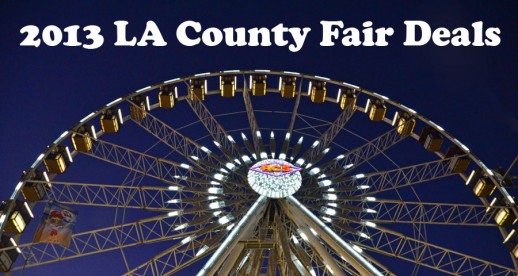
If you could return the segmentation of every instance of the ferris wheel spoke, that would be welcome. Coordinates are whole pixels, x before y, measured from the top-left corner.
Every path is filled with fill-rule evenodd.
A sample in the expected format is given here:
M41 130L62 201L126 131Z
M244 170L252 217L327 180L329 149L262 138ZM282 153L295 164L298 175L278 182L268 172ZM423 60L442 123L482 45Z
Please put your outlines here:
M368 232L370 239L359 238L350 242L364 249L394 257L428 267L444 273L459 275L469 274L470 275L516 275L518 271L483 259L474 257L427 242L416 239L378 226L374 228L363 226L361 231Z
M403 140L408 136L401 135L398 133L396 128L395 128L371 140L367 143L352 150L334 159L335 162L331 162L324 168L320 174L324 174L331 175L335 177L340 177L353 169L375 157Z
M147 115L139 120L132 119L136 124L148 132L173 150L184 156L187 160L192 161L192 156L205 160L213 164L224 164L224 161L216 155L211 154L210 150L200 145L188 137L183 135L178 131L149 113L145 113ZM199 162L192 162L195 166ZM133 104L130 100L131 105Z
M231 156L242 158L244 154L240 148L236 144L232 137L228 135L226 131L218 122L205 105L198 99L192 100L187 97L186 100L189 105L193 111L198 117L200 121L205 127L214 140L219 145L220 149L225 150L231 153ZM233 158L229 158L230 163L234 161Z
M452 162L458 157L450 157L452 158L442 159L387 171L379 172L368 174L361 174L349 177L343 182L329 187L335 187L336 190L344 189L351 192L350 193L358 196L360 195L365 196L401 188L446 177L457 174L453 169ZM359 187L356 189L350 189L347 187Z
M317 138L318 143L307 150L303 155L306 163L315 163L320 160L316 160L320 153L329 147L329 146L351 118L354 114L356 109L354 105L348 105L328 128L325 132L321 134L319 138Z
M140 220L135 222L112 226L80 233L73 234L71 240L69 248L65 248L55 244L39 243L32 243L22 244L17 247L21 250L21 255L25 261L24 266L12 268L18 270L23 268L41 265L63 260L71 259L110 251L142 244L154 243L183 237L190 234L195 231L187 228L175 230L175 228L189 221L182 216L172 217L166 215L162 215ZM1 252L10 248L1 248Z
M445 203L411 202L391 200L376 200L376 202L368 202L374 204L369 204L368 208L375 211L375 213L361 212L358 217L363 220L367 220L376 223L406 223L459 225L480 226L497 226L492 221L494 211L504 207L493 207L493 212L487 212L488 207L483 205L455 204Z
M248 90L248 87L245 76L243 87L243 98L245 105L248 121L252 135L253 145L254 143L254 148L256 156L260 156L264 152L265 152L263 143L261 135L257 121L255 117L254 109L253 108Z

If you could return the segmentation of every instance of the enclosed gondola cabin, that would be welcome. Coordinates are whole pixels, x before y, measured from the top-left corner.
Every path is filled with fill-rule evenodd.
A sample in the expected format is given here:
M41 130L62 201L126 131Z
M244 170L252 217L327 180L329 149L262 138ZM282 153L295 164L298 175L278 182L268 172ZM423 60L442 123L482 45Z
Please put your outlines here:
M498 207L495 209L497 209L494 215L494 219L497 225L503 227L505 227L513 225L516 223L517 219L516 215L514 213L511 208L506 207L506 205L505 201L502 196L498 196L500 197L495 197L491 202L489 208L494 207Z
M369 99L368 102L367 108L369 115L370 120L375 121L380 121L384 120L387 109L385 105L382 100L375 98L377 99Z
M149 106L149 101L147 97L143 95L138 95L131 98L129 108L130 106L130 116L133 120L140 121L146 117L146 107Z
M234 97L236 88L236 80L237 80L236 76L221 76L220 79L220 93L222 97Z
M207 81L203 79L193 79L191 80L190 81L189 98L191 101L195 101L200 100L198 101L203 101L207 92Z
M505 242L503 242L506 247L512 254L514 258L518 260L518 229L514 228L516 229L511 230L504 241Z
M0 249L11 248L9 249L0 251L0 271L5 272L7 272L11 270L12 266L17 259L19 255L21 252L13 238L5 234L2 234L0 242Z
M4 232L12 234L21 234L25 229L32 219L34 217L31 210L27 203L20 200L14 200L14 206L11 211L7 214L9 206L13 200L7 200L2 202L0 209L2 211L1 215L6 215L6 219L5 223Z
M296 77L281 77L280 80L280 85L279 89L283 98L294 98L295 94L296 86Z
M101 126L104 133L115 133L119 131L119 124L122 124L122 117L121 110L116 108L110 108L102 113L100 120Z
M69 150L67 146L59 145L52 148L50 152L44 160L44 163L46 167L48 172L54 174L59 174L64 173L69 165L73 162L72 157Z
M444 137L436 130L432 127L428 126L423 128L419 137L419 143L421 143L427 151L432 152L436 152L440 151L440 149L444 141Z
M36 170L32 172L26 181L22 189L22 194L25 199L32 202L39 201L43 200L45 196L50 188L50 184L48 176L46 172L40 170Z
M177 87L175 86L170 85L166 85L161 87L160 86L160 91L158 95L159 103L160 108L173 108L177 97Z
M416 124L416 120L408 113L406 112L401 113L403 114L399 113L397 115L397 132L403 136L407 136L411 134L412 134Z
M339 99L340 103L340 107L343 111L344 110L348 107L353 109L356 108L356 94L355 94L353 89L351 89L347 88L342 94L340 89L339 92L340 96Z
M326 82L319 81L313 82L314 81L310 82L310 87L309 92L311 100L314 103L322 103L325 101L326 95Z
M481 197L487 197L492 195L496 188L496 186L482 169L478 169L472 171L465 184L472 189L476 196Z
M267 91L266 81L267 77L266 75L253 75L249 77L251 78L250 79L252 94L254 96L265 96Z
M447 158L451 158L450 162L449 167L453 173L462 173L466 171L471 161L470 159L463 150L458 147L458 146L455 145L448 148L444 156L445 160Z
M81 152L87 152L91 151L92 147L92 137L95 137L95 130L93 126L85 124L85 125L78 127L77 132L72 134L72 139L73 145L75 150Z

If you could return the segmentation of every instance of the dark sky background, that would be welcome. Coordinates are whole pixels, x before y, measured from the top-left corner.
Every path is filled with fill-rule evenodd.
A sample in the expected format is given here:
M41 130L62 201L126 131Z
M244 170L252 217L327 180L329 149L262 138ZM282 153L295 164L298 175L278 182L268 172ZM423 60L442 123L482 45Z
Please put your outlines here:
M518 34L518 4L514 1L477 1L391 2L375 1L348 3L341 1L299 1L286 3L278 1L243 2L239 1L214 2L200 1L134 1L129 4L121 1L1 1L0 6L0 113L2 134L0 138L0 196L5 199L10 196L23 170L29 167L40 153L64 131L76 124L81 118L114 99L151 84L174 78L203 72L233 69L267 69L292 71L323 76L355 84L385 95L414 109L443 127L462 142L489 167L508 166L517 155L518 115L518 81L517 58ZM226 27L273 27L282 22L287 27L310 27L311 31L299 53L290 52L286 46L254 47L203 46L186 47L180 44L175 35L177 26L187 20L199 21L204 29L211 27L222 29ZM433 28L445 27L451 30L458 27L467 28L473 38L472 22L484 21L484 28L499 27L501 42L497 47L438 47L431 42L421 47L404 47L405 20L424 20ZM42 30L45 26L98 25L105 43L96 50L61 46L23 47L19 45L24 38L19 30L26 25L36 25ZM395 31L387 47L343 47L339 42L333 47L319 46L322 34L320 20L342 20L345 26L360 28L364 21L373 21L375 27L392 27ZM117 47L113 45L116 37L113 21L128 20L128 35L140 37L149 19L156 23L168 45L164 47ZM84 32L79 32L79 40L85 42ZM25 275L34 275L28 269ZM94 270L85 270L85 276Z

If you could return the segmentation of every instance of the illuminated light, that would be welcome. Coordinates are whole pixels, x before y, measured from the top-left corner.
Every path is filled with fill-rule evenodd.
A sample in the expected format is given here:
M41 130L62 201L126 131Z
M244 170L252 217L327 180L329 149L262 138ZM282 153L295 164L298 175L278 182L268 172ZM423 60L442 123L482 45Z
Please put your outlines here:
M358 235L364 238L369 239L370 239L370 236L362 232L357 232Z
M175 231L181 230L186 228L188 227L188 223L183 223L185 224L182 224L174 228Z
M220 168L220 171L226 174L230 173L225 169L224 168Z
M318 234L314 229L310 227L311 228L309 228L311 232L312 232L314 236L318 236Z
M15 188L15 193L19 190L20 190L23 184L22 180L21 182L20 180Z
M340 97L342 93L342 90L340 89L339 88L336 100L336 102L339 102L340 101Z
M219 216L222 212L223 211L216 211L214 212L213 213L214 218L215 217Z
M303 141L303 136L301 136L298 141L297 144L301 144Z
M261 138L261 134L260 131L256 131L256 136L259 138Z
M186 176L174 175L173 177L176 179L187 180L187 177Z
M212 209L217 209L225 206L225 202L223 201L216 201L218 202L213 202L209 204L209 208Z
M312 163L308 163L305 167L305 169L309 169L313 164Z
M267 156L266 152L261 152L260 155L261 159L266 159L267 157Z
M24 202L24 206L29 214L30 217L33 218L34 218L34 216L30 208L27 203L28 202Z
M344 85L349 86L355 89L358 89L360 87L358 86L344 82L342 82Z
M239 70L227 70L222 72L226 73L232 73L239 72Z
M209 200L213 200L218 198L218 196L208 196L207 199Z
M97 140L97 136L94 125L91 125L91 130L92 138L95 140Z
M235 141L231 135L228 135L227 138L231 143L235 143Z
M288 132L287 132L285 137L285 141L286 140L290 139L291 134Z
M89 119L95 115L95 112L93 112L91 113L83 118L83 119L80 120L80 123L84 123L84 122L89 120Z
M322 219L327 222L331 223L332 221L332 219L330 217L324 216L323 215Z
M62 133L54 142L54 144L56 144L70 132L66 131Z
M301 231L299 231L299 234L302 239L307 242L308 240L308 239L305 233Z
M168 190L175 191L179 191L183 189L183 187L175 186L170 186L169 185Z
M468 148L458 140L455 138L454 137L454 141L456 141L459 145L459 146L465 150L467 152L469 152L469 148Z
M119 98L107 104L106 107L109 107L121 101L122 99L123 98Z
M201 76L208 75L211 73L207 72L205 73L201 73L193 75L196 77L197 76Z
M365 174L358 174L352 177L355 179L360 179L365 177Z
M362 198L366 201L371 201L369 202L376 201L376 198L374 197L368 197L370 196Z
M301 73L296 72L286 71L284 71L284 73L291 74L295 74L299 75Z
M315 78L318 78L326 80L331 80L329 78L318 76L315 75Z
M216 173L215 175L214 173L214 178L221 181L222 180L224 179L224 175L220 174L221 173Z
M218 219L218 223L222 225L223 225L229 222L234 218L233 216L229 214L229 215L224 216Z
M170 217L177 216L182 214L182 212L177 210L178 211L173 211L168 213L167 216Z
M145 87L136 91L136 93L138 93L150 88L152 87L150 86L146 86L148 87Z
M193 236L190 236L185 238L183 239L182 239L181 243L182 245L187 243L191 241L192 239L193 241Z
M215 141L212 142L219 148L221 148L221 144L219 142Z
M197 161L200 159L196 156L190 156L193 160Z
M389 98L387 97L374 92L373 93L373 94L385 100L389 100Z
M301 158L299 158L296 162L297 165L301 166L304 162L305 160Z
M325 265L326 269L332 274L330 275L334 275L334 273L332 269L326 264Z
M181 199L170 199L172 200L168 200L167 203L174 204L181 203Z
M190 165L183 163L179 165L181 166L180 167L187 169L191 169L192 167Z
M272 159L269 159L258 162L252 166L248 172L247 177L250 187L256 192L262 195L272 198L282 198L290 195L296 192L300 188L302 179L300 172L300 168L294 166L284 161Z
M176 79L172 79L164 82L165 84L177 81L180 79L178 78L174 78Z
M217 185L221 185L219 182L215 181L210 181L210 184Z
M280 153L279 155L279 159L284 160L286 159L286 154L284 153Z
M321 188L322 187L328 186L332 184L332 181L330 180L322 180L324 181L319 181L318 184Z
M359 253L362 253L363 251L363 249L358 246L354 244L353 243L352 248Z
M273 139L274 139L274 133L275 132L271 131L270 138Z
M312 144L312 146L310 147L314 148L321 142L317 140Z
M327 203L328 206L335 207L335 208L338 207L337 203Z
M375 223L368 221L364 222L365 225L369 227L376 228L377 225Z
M368 209L364 209L365 212L370 213L377 213L377 211L376 210L367 208Z
M342 154L338 156L334 159L336 160L340 160L344 158L345 156Z
M211 151L207 148L204 146L203 145L200 149L205 152L207 153L211 153Z
M430 125L431 123L432 125L433 126L440 131L445 131L443 130L445 129L431 121L429 121Z
M236 166L232 163L228 163L230 162L226 163L225 165L228 169L233 170Z
M295 244L299 244L299 240L293 235L291 237L293 241Z
M316 276L317 275L315 270L312 268L311 268L310 272L311 276Z
M326 200L336 200L338 199L336 194L323 194L323 198Z
M254 71L258 72L270 72L272 71L268 70L267 70L258 69Z
M146 108L149 112L151 110L149 98L147 95L145 99L146 103Z
M257 160L257 157L255 153L252 153L252 157L256 160Z
M235 163L240 165L241 163L237 158L235 159L234 160Z
M21 253L21 250L19 249L17 244L11 236L10 240L11 244L15 247L16 247L17 252L20 253Z
M320 172L321 171L320 168L316 167L312 169L308 172L310 175L314 175Z
M244 162L250 162L251 161L249 157L247 155L243 155L242 158Z
M241 136L244 141L247 141L248 140L244 133L241 132Z
M350 163L352 164L349 164L345 166L344 165L344 169L348 169L354 166L354 164Z
M368 185L361 185L357 186L357 189L360 190L364 189L368 189L371 187Z
M323 174L317 177L319 178L316 179L321 179L327 177L327 175L325 174Z
M6 218L6 214L2 214L0 217L0 225L4 225L2 224L4 223Z
M327 148L322 151L323 154L327 154L329 152L330 148Z
M226 227L227 232L228 231L232 230L235 225L233 222L231 225L230 223L230 225Z
M337 214L335 213L337 213L335 209L324 207L322 207L321 210L323 213L333 216Z
M210 187L212 188L208 188L208 190L207 190L209 194L221 194L223 193L223 189L222 188Z
M411 113L416 114L417 112L416 111L401 104L401 106Z
M204 253L209 247L206 245L204 245L196 254L195 256L198 256Z
M36 161L34 161L34 164L33 162L31 168L36 168L36 167L41 160L46 155L42 153L42 154L39 155L37 159L36 157Z
M336 190L333 188L331 188L326 191L330 192L334 192Z

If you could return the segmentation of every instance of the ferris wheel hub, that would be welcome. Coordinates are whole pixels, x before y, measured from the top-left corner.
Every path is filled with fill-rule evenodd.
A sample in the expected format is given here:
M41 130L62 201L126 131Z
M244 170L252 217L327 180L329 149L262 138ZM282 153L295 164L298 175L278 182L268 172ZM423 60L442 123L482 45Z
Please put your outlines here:
M262 195L272 198L284 198L293 194L298 191L302 183L301 168L295 166L288 162L277 159L267 159L258 162L251 167L248 172L248 183L254 191Z

